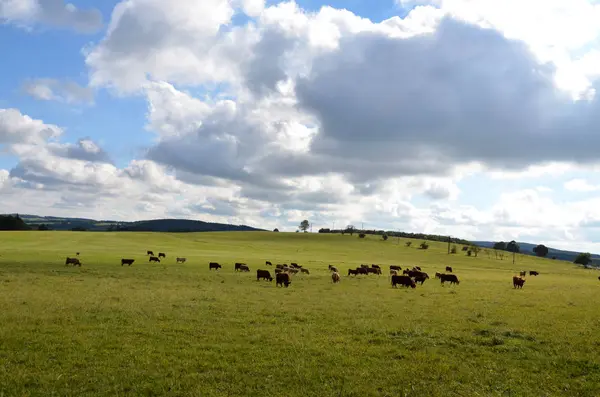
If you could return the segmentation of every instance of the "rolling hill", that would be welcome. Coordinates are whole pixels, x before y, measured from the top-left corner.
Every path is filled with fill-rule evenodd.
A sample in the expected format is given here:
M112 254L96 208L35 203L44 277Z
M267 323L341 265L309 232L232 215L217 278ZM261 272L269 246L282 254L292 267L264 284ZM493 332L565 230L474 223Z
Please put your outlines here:
M550 258L554 257L558 260L562 260L566 261L573 262L576 257L580 252L556 249L554 248L548 247L548 253L547 257ZM535 256L533 249L538 244L534 244L523 242L517 242L520 248L520 253ZM472 243L485 248L492 248L496 242L487 241L474 241ZM591 254L591 258L594 264L600 263L600 255L596 254Z
M183 219L162 219L127 222L122 222L81 218L57 217L19 214L25 223L31 227L36 229L41 225L45 225L51 230L65 231L70 230L101 231L125 231L148 232L205 232L228 231L263 231L265 230L243 225L234 225Z

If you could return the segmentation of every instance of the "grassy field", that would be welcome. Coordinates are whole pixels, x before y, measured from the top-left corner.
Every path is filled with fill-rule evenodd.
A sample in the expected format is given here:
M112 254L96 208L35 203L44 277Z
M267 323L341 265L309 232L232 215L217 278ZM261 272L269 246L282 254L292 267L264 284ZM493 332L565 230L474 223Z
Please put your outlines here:
M385 242L372 236L363 240L348 236L250 232L182 234L47 232L3 232L0 236L0 395L7 396L358 396L600 396L600 309L600 282L595 271L580 269L569 263L518 255L517 261L488 259L482 251L477 258L446 254L446 244L435 243L425 252L393 238ZM266 269L265 259L277 263L299 262L311 271L311 275L297 275L289 288L277 288L274 282L256 282L256 268ZM388 264L423 267L432 278L415 289L392 289L387 274ZM347 268L373 262L385 266L383 276L346 277ZM432 275L450 265L462 282L457 286L442 286ZM523 290L513 290L511 276L519 270L538 270L542 275L528 278ZM161 264L149 264L145 252L149 249L168 253ZM343 274L341 284L333 285L326 265L335 264ZM65 267L65 257L81 251L82 268ZM239 261L249 264L251 273L234 273L233 263ZM225 266L217 272L208 270L208 261L218 261ZM119 265L122 257L137 259L132 267ZM175 256L186 256L186 264L175 264Z

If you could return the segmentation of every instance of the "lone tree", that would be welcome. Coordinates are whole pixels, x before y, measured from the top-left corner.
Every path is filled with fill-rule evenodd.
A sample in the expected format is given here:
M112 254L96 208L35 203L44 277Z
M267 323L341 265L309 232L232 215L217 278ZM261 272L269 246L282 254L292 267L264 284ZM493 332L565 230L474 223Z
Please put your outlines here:
M279 232L279 230L280 229L276 228L272 231L275 232Z
M476 258L478 255L478 254L481 250L481 248L480 247L476 245L472 245L468 250L467 252L471 252Z
M507 249L506 243L502 241L495 243L493 247L494 250L498 250L503 251Z
M546 257L549 251L549 250L545 245L541 244L540 244L533 248L533 252L539 257Z
M581 253L575 258L574 263L576 264L580 264L585 266L589 264L591 261L591 254L589 253Z
M513 253L518 253L520 252L520 248L518 244L513 240L506 245L506 250Z
M310 225L308 220L303 220L300 224L299 229L306 233L308 230L310 226Z
M349 225L347 226L346 227L345 232L350 234L352 236L355 231L356 231L356 227L353 225Z
M407 241L405 245L407 246L405 247L410 247L412 243L411 241Z

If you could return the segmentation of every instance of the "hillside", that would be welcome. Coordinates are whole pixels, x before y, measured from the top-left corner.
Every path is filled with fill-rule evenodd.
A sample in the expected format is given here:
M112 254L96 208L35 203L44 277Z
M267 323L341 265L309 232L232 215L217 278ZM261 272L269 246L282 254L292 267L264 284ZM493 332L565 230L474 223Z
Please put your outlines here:
M580 252L556 249L554 248L548 247L548 258L556 257L556 259L571 262L573 262L576 257ZM523 242L518 242L520 249L520 253L529 255L536 256L532 249L538 244L534 244ZM474 241L473 243L479 246L486 248L492 248L496 242L486 241ZM600 255L596 254L592 254L591 257L594 264L600 262Z
M65 231L70 230L101 231L127 231L150 232L199 232L232 231L261 231L263 230L244 225L233 225L182 219L162 219L127 222L122 222L81 218L55 217L49 216L27 215L19 214L20 218L33 229L37 229L41 225L45 225L51 230Z

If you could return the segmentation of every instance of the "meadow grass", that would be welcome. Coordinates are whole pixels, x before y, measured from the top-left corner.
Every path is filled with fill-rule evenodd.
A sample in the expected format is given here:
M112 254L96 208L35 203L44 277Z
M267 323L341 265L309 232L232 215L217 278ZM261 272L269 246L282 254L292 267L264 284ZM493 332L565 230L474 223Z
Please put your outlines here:
M489 259L482 251L476 259L462 253L447 255L445 243L432 243L428 250L416 249L420 241L413 240L413 247L406 247L404 239L330 235L248 232L175 234L148 233L4 232L0 235L0 396L122 396L126 395L175 396L600 396L600 347L598 297L600 286L597 273L563 262L518 255L517 261ZM256 282L256 269L274 270L264 265L266 259L274 263L297 262L310 270L310 275L295 275L289 288L277 288L274 282ZM432 277L416 289L392 288L387 274L389 265L420 266ZM347 270L363 263L382 264L384 275L346 277ZM450 264L462 282L457 286L442 286L433 274ZM532 269L542 274L528 278L522 291L512 289L512 277L515 272ZM166 252L168 257L159 264L149 263L145 251ZM342 283L333 286L327 264L336 265L342 274ZM72 256L81 251L82 268L64 266L65 256ZM248 263L251 273L234 273L234 262ZM137 259L131 267L119 265L121 257ZM208 270L209 260L223 264L221 271ZM177 255L188 258L186 264L175 264Z

